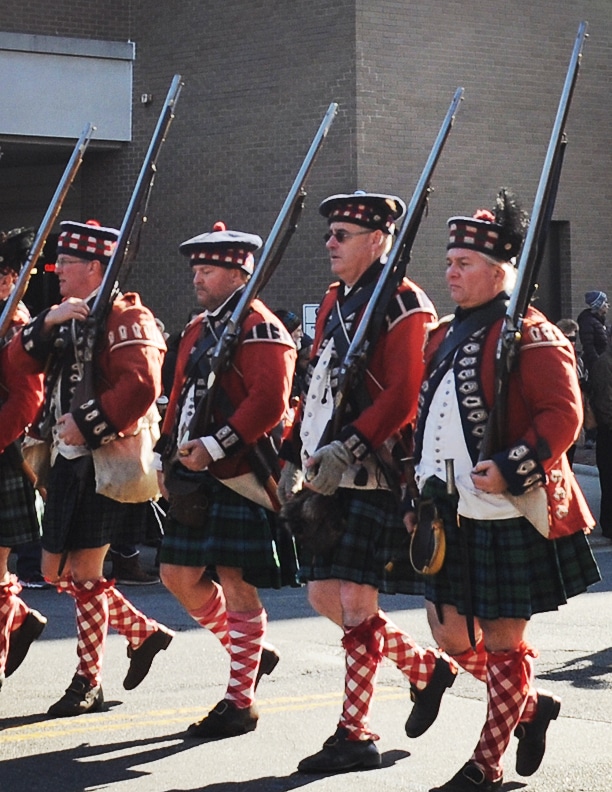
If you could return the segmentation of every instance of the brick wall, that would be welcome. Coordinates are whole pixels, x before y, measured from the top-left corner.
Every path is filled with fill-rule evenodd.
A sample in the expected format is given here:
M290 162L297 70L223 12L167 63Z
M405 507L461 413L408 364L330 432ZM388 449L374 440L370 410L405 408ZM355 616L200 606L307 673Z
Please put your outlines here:
M430 211L416 242L410 272L429 292L443 314L450 308L443 277L447 217L492 204L498 186L512 185L531 209L577 27L583 17L591 26L568 126L569 143L554 220L569 224L563 251L563 310L575 316L582 307L583 292L594 287L612 291L607 261L611 225L606 221L612 180L609 95L612 34L611 0L468 0L344 0L291 3L286 0L253 0L229 3L189 0L173 4L115 0L97 8L71 0L52 4L30 0L26 19L23 4L11 3L0 24L3 30L136 41L134 73L134 141L122 150L88 157L82 173L83 216L96 216L108 223L119 224L173 74L182 73L185 84L162 156L139 256L128 285L137 289L172 330L181 325L193 302L188 265L177 252L178 243L222 219L230 226L267 236L330 100L339 101L340 111L309 180L305 211L281 268L263 295L272 306L299 310L303 302L317 302L330 278L321 235L325 229L316 207L328 194L360 188L396 192L408 200L456 87L465 86L465 99L436 173ZM141 92L154 95L151 106L140 105Z

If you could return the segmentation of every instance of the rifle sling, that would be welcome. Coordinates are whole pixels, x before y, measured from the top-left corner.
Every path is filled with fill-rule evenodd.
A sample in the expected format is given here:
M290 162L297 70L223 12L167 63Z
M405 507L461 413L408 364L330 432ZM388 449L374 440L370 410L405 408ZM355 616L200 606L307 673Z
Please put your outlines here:
M373 292L376 285L376 279L366 284L354 294L349 297L342 305L336 300L327 320L323 338L334 338L336 352L340 360L343 360L349 347L349 340L346 336L343 329L343 324L351 315L356 313L360 308L368 302Z

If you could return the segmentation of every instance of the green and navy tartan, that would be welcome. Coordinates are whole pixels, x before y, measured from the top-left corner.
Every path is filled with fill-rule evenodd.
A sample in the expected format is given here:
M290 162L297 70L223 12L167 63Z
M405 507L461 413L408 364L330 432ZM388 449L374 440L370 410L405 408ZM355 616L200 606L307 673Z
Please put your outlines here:
M327 556L316 555L311 558L301 556L300 576L303 581L338 579L371 586L386 594L422 594L424 590L423 580L413 569L409 560L409 535L402 521L397 499L389 490L358 490L350 488L339 488L336 492L342 512L345 516L346 527L338 544Z
M0 458L0 547L11 548L17 545L40 540L40 526L37 513L34 489L23 473L19 470L2 454Z
M136 544L144 540L145 534L142 524L131 519L132 511L124 504L95 493L95 478L92 460L90 456L69 460L59 455L49 473L48 492L42 523L42 547L50 553L60 553L67 549L99 548L107 544ZM85 474L81 478L78 474L79 470Z
M446 553L443 567L438 574L426 577L426 599L434 603L454 605L461 614L465 614L465 606L460 537L459 531L465 531L467 535L473 613L476 618L491 620L502 618L530 619L533 614L556 610L570 598L585 591L591 585L600 580L599 571L585 535L582 531L556 540L546 539L523 517L495 521L460 518L461 528L457 527L457 518L442 481L434 478L427 480L422 496L434 498L445 527L446 537Z
M222 566L243 569L243 580L258 588L281 588L284 581L281 575L280 562L272 528L264 508L250 501L227 487L207 473L203 478L202 486L209 504L207 516L201 527L195 528L184 525L169 514L166 519L159 562L166 564L195 567Z

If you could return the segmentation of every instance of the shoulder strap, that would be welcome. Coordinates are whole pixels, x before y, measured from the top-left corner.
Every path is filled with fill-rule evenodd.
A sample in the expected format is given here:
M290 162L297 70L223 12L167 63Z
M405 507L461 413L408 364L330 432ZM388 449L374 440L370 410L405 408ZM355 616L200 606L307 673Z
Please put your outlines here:
M444 339L436 351L430 363L430 371L434 371L443 361L453 354L460 345L479 329L493 324L505 315L507 304L506 300L496 300L480 310L474 312L461 322L452 321Z

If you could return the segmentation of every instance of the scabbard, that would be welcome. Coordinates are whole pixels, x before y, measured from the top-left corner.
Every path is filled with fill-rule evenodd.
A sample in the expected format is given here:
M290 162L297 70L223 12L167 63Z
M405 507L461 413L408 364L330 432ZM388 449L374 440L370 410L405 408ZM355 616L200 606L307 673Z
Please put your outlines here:
M462 522L461 517L457 514L457 524L460 548L461 559L462 585L464 597L464 606L467 632L471 647L476 650L475 628L472 599L471 572L469 557L469 544L468 529L466 525Z
M446 485L447 493L457 500L456 518L459 541L462 584L464 596L464 605L467 631L471 647L476 651L475 625L474 621L471 580L471 572L469 556L469 544L468 527L462 521L458 511L458 497L455 478L454 459L445 459L446 471Z

